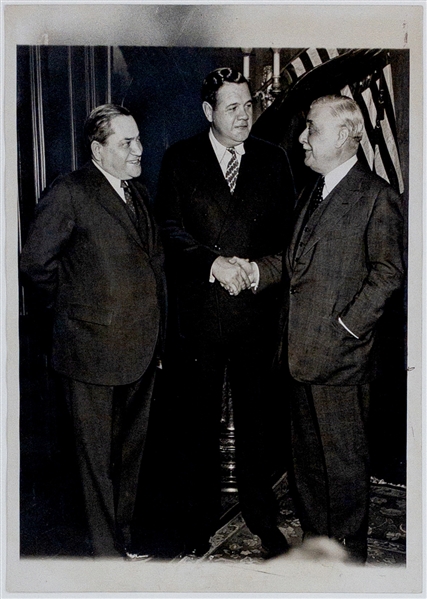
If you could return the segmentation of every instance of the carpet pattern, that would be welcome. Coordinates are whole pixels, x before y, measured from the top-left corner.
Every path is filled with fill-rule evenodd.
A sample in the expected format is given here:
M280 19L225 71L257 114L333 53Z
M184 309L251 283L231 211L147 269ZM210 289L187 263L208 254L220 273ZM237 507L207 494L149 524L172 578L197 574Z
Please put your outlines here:
M393 485L377 479L371 479L370 510L368 537L368 564L381 564L402 565L406 564L406 487L399 485ZM211 542L211 550L201 558L185 556L184 561L191 561L198 559L213 561L239 561L239 563L254 563L262 561L260 539L250 533L240 513L237 513L217 531ZM298 548L302 542L302 532L288 488L286 475L275 484L275 491L279 506L279 515L278 524L280 529L286 537L292 548ZM238 502L236 495L234 501Z

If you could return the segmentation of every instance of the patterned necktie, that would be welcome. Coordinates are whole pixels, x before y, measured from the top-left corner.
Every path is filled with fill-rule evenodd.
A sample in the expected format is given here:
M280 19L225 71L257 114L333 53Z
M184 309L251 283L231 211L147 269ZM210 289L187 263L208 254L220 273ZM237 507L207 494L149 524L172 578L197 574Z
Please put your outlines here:
M323 192L325 181L324 176L321 176L314 191L313 192L308 209L308 219L311 216L321 203L323 200Z
M135 220L137 219L135 205L133 200L132 193L126 180L122 180L121 183L121 187L123 188L125 197L125 202L126 204L129 208Z
M230 152L231 156L227 166L225 177L228 183L230 190L231 194L233 194L235 189L238 174L239 166L237 157L236 152L234 148L227 148L227 151Z

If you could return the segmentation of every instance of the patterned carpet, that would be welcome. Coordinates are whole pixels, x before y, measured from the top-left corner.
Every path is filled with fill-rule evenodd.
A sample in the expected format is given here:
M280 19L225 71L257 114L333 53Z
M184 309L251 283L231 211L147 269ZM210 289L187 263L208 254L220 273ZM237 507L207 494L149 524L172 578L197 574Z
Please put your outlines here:
M406 490L405 486L388 484L381 480L371 479L371 490L368 547L368 564L381 564L404 565L406 561ZM229 506L228 513L231 517L213 537L210 551L201 558L196 558L187 556L182 560L187 561L198 559L213 561L227 561L232 560L247 563L262 562L259 538L251 534L246 526L240 513L232 514L236 510L237 496L228 499ZM279 522L279 527L285 535L293 549L298 549L302 541L302 533L289 492L286 475L274 486L280 509Z

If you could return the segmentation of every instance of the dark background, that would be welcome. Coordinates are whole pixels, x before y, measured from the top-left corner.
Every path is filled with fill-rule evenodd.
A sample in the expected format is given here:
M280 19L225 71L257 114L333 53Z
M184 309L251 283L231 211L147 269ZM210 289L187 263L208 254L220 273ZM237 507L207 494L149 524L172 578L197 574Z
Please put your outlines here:
M208 125L201 109L200 88L204 76L214 68L230 65L242 71L243 54L240 48L205 48L17 46L17 111L20 242L24 242L35 206L46 187L58 176L82 165L85 161L81 136L84 120L93 107L108 101L125 105L131 110L139 126L143 145L142 174L154 202L159 169L164 150L174 142L203 130ZM56 389L55 378L49 366L50 320L26 286L22 286L20 295L21 389L20 435L21 461L21 554L26 555L80 555L87 551L81 496L67 414ZM405 295L405 290L394 297L381 323L382 360L379 377L373 386L370 433L373 475L391 482L405 484L406 462L406 329ZM259 102L255 104L254 134L284 146L288 151L299 190L311 174L303 165L302 151L298 140L310 102L320 95L334 92L377 66L359 58L344 64L337 72L320 70L291 94L282 94L263 115ZM159 509L149 512L163 521L162 532L173 530L174 508L179 502L179 483L174 476L174 444L180 437L174 426L176 409L173 391L164 379L159 381L153 408L141 487L141 513L147 514L155 502ZM392 65L399 149L405 188L403 199L406 207L408 200L409 51L388 50L388 59ZM286 470L287 405L282 381L276 380L269 396L270 407L282 416L271 424L272 468L277 473ZM261 87L264 67L273 63L270 49L256 49L251 52L251 83L254 92ZM281 61L283 67L300 49L281 49Z

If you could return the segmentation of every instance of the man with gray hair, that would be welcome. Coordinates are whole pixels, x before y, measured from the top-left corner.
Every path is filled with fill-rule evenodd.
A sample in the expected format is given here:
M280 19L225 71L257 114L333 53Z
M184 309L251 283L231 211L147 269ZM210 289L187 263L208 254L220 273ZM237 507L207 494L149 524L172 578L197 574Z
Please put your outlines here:
M284 258L284 267L290 278L285 304L284 348L287 346L289 369L293 380L292 417L293 474L299 515L305 538L322 535L337 539L344 544L351 558L360 562L366 561L369 499L369 456L366 425L369 400L369 384L375 375L375 342L377 324L392 293L401 286L404 276L402 253L403 223L401 201L389 185L358 162L357 152L363 133L363 115L353 99L341 96L325 96L312 103L304 130L298 139L305 149L305 164L319 175L315 186L303 191L297 204L294 234Z

